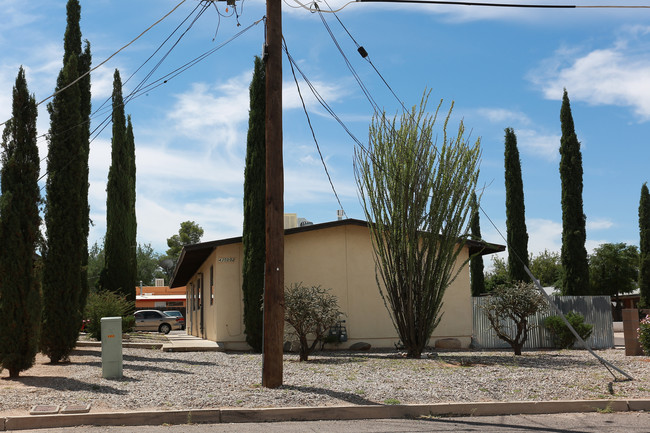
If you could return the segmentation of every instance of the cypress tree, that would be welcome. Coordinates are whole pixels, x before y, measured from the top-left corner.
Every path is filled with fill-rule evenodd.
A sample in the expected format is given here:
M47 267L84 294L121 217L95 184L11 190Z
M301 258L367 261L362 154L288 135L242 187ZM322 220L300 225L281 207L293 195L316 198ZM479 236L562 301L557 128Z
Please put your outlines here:
M639 209L640 251L639 276L639 284L641 300L639 305L643 308L648 308L650 305L650 194L648 188L647 183L643 183L641 190Z
M265 152L265 69L264 62L256 55L252 81L249 88L250 98L249 125L247 140L247 149L244 188L243 254L243 283L242 287L244 303L244 322L247 343L257 352L262 352L263 320L263 314L261 310L264 282L265 248Z
M470 258L470 276L471 292L472 296L478 296L481 294L486 292L484 274L484 266L482 254L478 254ZM480 221L478 201L475 192L472 194L470 203L472 211L470 222L470 235L472 240L482 241L482 238L480 228Z
M583 174L580 144L575 133L574 125L568 95L565 88L560 116L562 133L560 148L560 172L562 191L562 220L563 224L561 258L564 274L562 289L562 294L570 296L589 295L589 273L587 253L585 248L586 234L586 220L583 210L582 192L583 188Z
M80 56L79 69L79 75L84 77L78 82L80 90L80 113L82 121L80 143L81 149L80 162L82 165L81 171L80 192L80 207L81 217L80 221L81 239L81 291L79 297L79 309L81 314L84 314L89 289L88 266L88 242L90 219L90 210L88 201L89 183L88 179L89 175L89 169L88 162L89 158L90 130L91 100L91 82L90 71L92 59L90 49L90 43L85 40L85 48L83 52Z
M47 248L44 253L43 298L43 311L41 341L41 351L54 363L67 360L76 343L81 324L81 315L79 309L79 298L81 290L81 230L80 194L81 170L80 158L82 151L79 145L81 133L80 122L80 92L78 86L71 86L55 96L53 100L48 106L51 124L50 129L48 153L47 205L45 212L45 222L47 233ZM78 78L77 59L76 55L69 55L58 78L56 90L61 89Z
M87 241L89 226L88 187L88 166L91 100L90 91L90 75L85 75L74 85L66 87L90 70L91 59L89 42L82 53L80 22L81 10L78 0L67 0L67 23L64 39L63 68L58 76L56 91L67 88L56 95L48 106L50 114L50 124L48 159L47 203L45 220L49 243L43 253L44 257L43 297L44 307L41 343L41 350L54 362L66 359L74 346L80 327L81 316L88 290L87 273ZM66 322L61 327L58 322Z
M10 378L18 377L20 372L33 366L38 347L41 313L40 287L35 264L36 247L40 237L40 217L39 213L40 193L38 182L40 163L38 152L36 123L37 113L35 98L29 94L24 70L21 66L13 89L12 118L7 122L2 137L2 149L0 177L0 291L0 317L4 317L0 340L0 366L8 369Z
M512 128L505 128L505 175L507 242L509 250L508 259L508 266L510 277L513 281L531 281L524 269L528 264L528 251L527 247L528 237L525 220L525 212L524 195L520 160L516 136Z
M135 302L135 292L137 269L136 254L137 250L136 237L135 202L135 149L131 122L129 117L128 125L125 117L121 78L118 69L114 74L112 100L113 108L112 119L113 123L112 132L112 142L111 165L109 170L107 188L107 228L104 247L105 255L105 265L100 277L101 288L121 295L130 301Z

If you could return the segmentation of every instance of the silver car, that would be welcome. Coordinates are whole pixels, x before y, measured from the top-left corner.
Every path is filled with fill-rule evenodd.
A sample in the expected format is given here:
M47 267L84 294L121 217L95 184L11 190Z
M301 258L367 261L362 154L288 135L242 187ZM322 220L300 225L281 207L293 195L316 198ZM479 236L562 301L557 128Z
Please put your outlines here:
M171 317L157 310L139 310L134 313L135 319L135 331L156 331L167 335L171 330L181 330L183 324L178 317Z

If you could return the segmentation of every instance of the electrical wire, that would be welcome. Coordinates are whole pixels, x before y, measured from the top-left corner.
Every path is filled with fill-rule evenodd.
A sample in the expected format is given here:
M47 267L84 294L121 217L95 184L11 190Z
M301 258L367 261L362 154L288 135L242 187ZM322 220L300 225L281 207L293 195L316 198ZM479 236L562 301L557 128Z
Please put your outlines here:
M151 77L152 73L162 64L162 59L138 86L135 90L129 93L124 99L123 105L125 105L132 100L166 83L202 61L210 55L216 52L264 20L262 17L221 44L205 52L157 80L147 85L143 85L146 79ZM100 123L91 133L90 144L103 132L110 122L109 121L112 117L112 107ZM192 22L188 28L168 51L163 58L164 60L201 15L210 5L206 5ZM73 157L61 168L64 169L74 161L77 157ZM46 171L38 180L41 180L50 173ZM76 126L83 126L84 122ZM188 16L183 22L184 22L190 17ZM94 114L96 118L97 109ZM44 185L41 190L46 186Z
M322 14L320 12L319 15L323 24L339 52L343 58L345 63L349 70L373 108L374 113L378 113L381 111L377 103L365 85L347 57L333 33L329 25ZM319 11L317 4L316 6L317 11Z
M341 11L352 3L378 2L385 3L398 3L427 4L461 6L495 7L508 8L526 8L549 9L650 9L650 5L580 5L570 4L566 5L552 4L533 4L511 3L499 3L477 2L434 0L353 0L334 10L330 9L322 12L327 13L332 13ZM309 4L302 3L298 0L292 0L297 4L296 8L303 8L313 13L315 10L314 6L317 4L317 0Z
M324 158L317 139L311 121L310 117L306 108L305 102L295 73L293 61L289 62L292 73L306 118L320 158L329 182L340 208L343 212L347 219L347 215L335 188ZM283 49L289 58L287 43L283 37Z
M161 22L170 15L183 4L187 0L181 0L181 2L165 15L142 32L135 38L115 52L102 62L77 78L77 79L47 97L36 104L38 106L75 84L84 77L92 72L107 62L116 55L123 50L132 44L154 27ZM1 123L0 122L0 126L5 125L8 120Z

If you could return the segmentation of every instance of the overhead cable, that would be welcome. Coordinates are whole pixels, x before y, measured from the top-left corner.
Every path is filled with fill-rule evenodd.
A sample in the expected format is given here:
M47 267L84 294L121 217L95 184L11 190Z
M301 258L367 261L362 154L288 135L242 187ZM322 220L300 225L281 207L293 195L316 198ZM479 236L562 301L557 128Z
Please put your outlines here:
M328 169L317 139L312 125L310 117L306 108L305 102L296 76L294 68L294 64L292 60L288 63L290 64L291 70L297 89L306 118L320 158L326 174L333 192L335 196L340 208L343 212L344 216L348 217L343 206L335 188ZM283 37L283 47L285 52L289 58L288 48L287 47L286 42Z
M631 9L650 9L650 5L579 5L571 4L567 5L555 4L536 4L514 3L500 3L478 2L455 1L437 0L354 0L358 3L374 2L387 3L401 3L424 4L472 6L489 7L520 8L551 9L566 9L589 8Z

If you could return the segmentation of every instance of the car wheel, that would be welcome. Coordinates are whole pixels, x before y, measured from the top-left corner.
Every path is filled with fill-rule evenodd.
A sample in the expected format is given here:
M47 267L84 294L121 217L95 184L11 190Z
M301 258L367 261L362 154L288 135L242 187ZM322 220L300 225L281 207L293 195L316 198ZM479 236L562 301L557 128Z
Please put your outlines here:
M167 334L171 331L171 327L169 324L165 323L164 323L160 325L159 330L160 333Z

